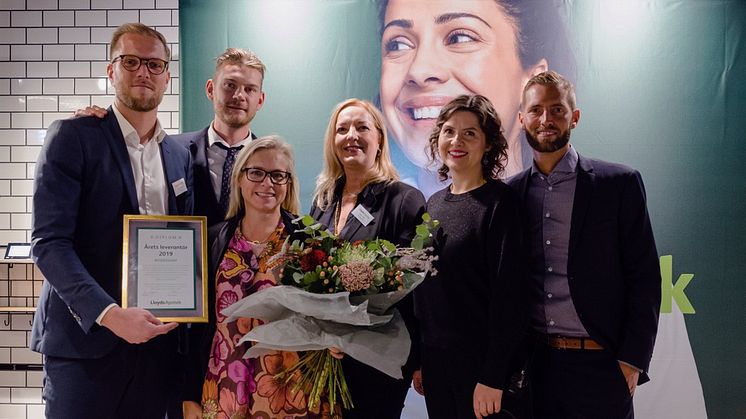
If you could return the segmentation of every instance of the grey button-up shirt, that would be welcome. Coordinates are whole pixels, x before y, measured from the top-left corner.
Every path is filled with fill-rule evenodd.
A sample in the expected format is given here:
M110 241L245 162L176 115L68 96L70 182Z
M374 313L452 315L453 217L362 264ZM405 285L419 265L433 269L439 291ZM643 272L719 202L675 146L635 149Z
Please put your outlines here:
M532 285L532 327L541 333L571 337L589 337L578 316L571 298L567 276L569 239L574 197L576 187L578 154L571 146L549 176L543 175L534 162L528 186L527 206L529 221L529 231Z

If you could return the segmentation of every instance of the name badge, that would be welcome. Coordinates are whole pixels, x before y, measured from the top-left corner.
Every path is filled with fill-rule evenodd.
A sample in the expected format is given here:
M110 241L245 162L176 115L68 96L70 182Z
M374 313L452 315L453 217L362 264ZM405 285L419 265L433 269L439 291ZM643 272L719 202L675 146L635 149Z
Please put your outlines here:
M360 203L351 213L363 226L367 226L374 218Z
M172 186L174 190L175 196L178 196L186 192L187 192L187 187L184 178L182 178L172 183Z

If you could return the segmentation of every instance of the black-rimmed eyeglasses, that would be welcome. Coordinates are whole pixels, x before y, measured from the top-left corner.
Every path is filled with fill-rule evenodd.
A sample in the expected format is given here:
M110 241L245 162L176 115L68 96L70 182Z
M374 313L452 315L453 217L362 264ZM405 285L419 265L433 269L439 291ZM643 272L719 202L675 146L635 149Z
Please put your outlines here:
M168 67L168 62L164 60L156 58L143 58L133 55L120 55L111 61L113 63L120 61L124 69L133 72L137 71L143 63L151 74L158 75L162 74Z
M266 177L269 177L272 184L279 185L287 184L291 178L291 173L279 170L267 171L260 168L250 167L246 167L241 170L249 181L258 183L263 182Z

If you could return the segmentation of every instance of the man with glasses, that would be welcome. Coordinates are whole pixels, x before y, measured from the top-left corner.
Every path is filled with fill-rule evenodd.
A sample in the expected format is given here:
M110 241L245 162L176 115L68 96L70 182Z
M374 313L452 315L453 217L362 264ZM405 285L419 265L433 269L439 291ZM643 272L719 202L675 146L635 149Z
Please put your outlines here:
M178 390L181 360L177 353L176 323L165 324L142 308L120 308L123 214L176 215L191 214L193 205L191 160L188 151L168 138L157 119L157 110L169 81L168 63L170 52L164 36L143 24L123 24L113 35L110 50L111 61L107 68L108 77L115 90L115 101L104 118L79 118L56 121L50 127L36 167L32 237L33 257L45 278L32 328L31 349L44 354L44 396L47 418L163 418L168 404Z

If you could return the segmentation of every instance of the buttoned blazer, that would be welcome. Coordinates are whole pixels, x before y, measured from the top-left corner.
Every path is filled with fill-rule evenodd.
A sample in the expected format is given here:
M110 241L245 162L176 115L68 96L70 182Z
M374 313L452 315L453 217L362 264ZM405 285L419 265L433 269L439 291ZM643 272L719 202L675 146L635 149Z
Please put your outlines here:
M208 127L198 131L185 133L171 136L177 143L187 148L192 158L194 175L194 187L195 193L194 214L201 215L208 217L208 227L225 220L225 212L220 209L219 203L211 179L207 155L207 148L209 144ZM256 139L256 136L252 133L252 139Z
M625 166L579 156L577 182L572 211L568 255L568 281L572 300L581 321L590 336L620 360L643 369L639 382L645 382L656 336L661 297L661 280L658 257L647 207L644 185L639 172ZM507 181L519 192L525 207L531 169L529 168Z
M45 278L34 319L30 346L32 350L48 355L71 358L99 358L107 353L121 340L107 329L96 324L96 319L111 302L121 304L122 268L123 215L140 213L132 169L125 142L111 106L105 118L86 117L55 121L49 128L36 167L33 201L32 251L34 260ZM193 205L191 160L189 154L167 136L159 143L168 192L168 213L174 215L192 214ZM187 189L177 195L173 183L183 181Z

